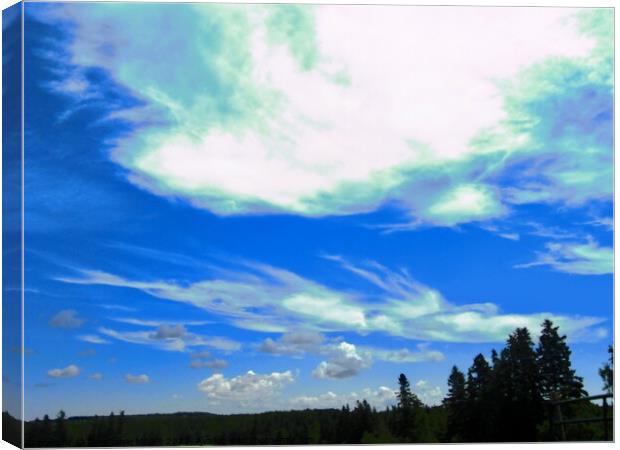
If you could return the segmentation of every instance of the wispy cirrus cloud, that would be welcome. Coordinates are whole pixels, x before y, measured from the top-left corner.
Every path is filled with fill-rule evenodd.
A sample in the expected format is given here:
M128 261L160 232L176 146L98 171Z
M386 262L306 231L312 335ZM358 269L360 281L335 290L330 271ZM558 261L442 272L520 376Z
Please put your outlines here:
M71 5L50 8L43 5L28 8L40 21L70 23L74 34L62 44L73 68L97 67L108 72L114 81L135 94L145 105L114 112L114 116L135 123L135 133L118 142L111 158L128 171L128 181L157 195L185 199L193 205L222 215L283 212L311 216L368 212L389 201L400 206L413 222L445 226L504 217L513 205L553 202L575 207L591 200L611 200L611 118L613 45L612 12L556 8L462 8L457 17L446 9L422 7L401 8L396 15L390 7L274 5L185 5L171 9L167 4L136 10L134 5ZM172 20L197 39L179 48L173 38L152 49L159 20ZM77 95L89 90L77 72L60 79L51 89ZM184 77L173 76L176 67L189 67ZM436 24L450 28L450 34L436 33ZM141 67L149 66L149 83L145 83ZM158 121L159 127L143 126L148 121ZM174 56L164 63L161 52ZM282 29L296 30L288 36L281 33Z
M108 344L111 342L107 340L98 335L92 334L84 334L86 335L81 335L77 336L77 339L86 342L94 344Z
M406 270L394 271L372 261L357 266L338 256L324 256L342 269L349 271L379 290L375 295L362 291L338 291L285 270L265 265L245 262L236 270L220 271L215 279L183 283L163 281L135 281L99 271L81 271L79 276L56 278L60 282L90 285L105 285L139 290L160 299L189 304L216 315L237 327L256 331L283 332L302 329L312 332L327 332L350 331L366 334L374 332L424 341L468 342L501 342L516 326L537 329L545 318L550 318L569 335L584 336L584 331L604 321L601 317L571 316L548 312L526 314L502 313L497 305L489 302L457 305L446 300L440 292L416 280ZM176 339L169 342L153 339L153 331L119 332L109 329L100 329L101 333L117 339L157 345L173 345L177 350L188 345L210 345L217 348L216 337L210 340L197 336L184 340ZM266 342L274 351L283 350L287 342Z
M402 348L394 350L388 349L362 347L361 350L370 354L374 359L388 362L399 363L412 363L432 361L442 361L446 358L443 353L429 348L427 344L417 344L417 350L413 351L407 348Z
M101 327L98 329L99 333L108 337L121 341L136 344L147 345L170 351L184 351L189 348L194 347L211 347L226 352L231 352L238 351L241 347L240 343L231 339L222 337L204 336L199 334L188 332L186 328L182 325L178 325L172 326L164 324L155 329L134 331L121 331L106 327Z
M556 271L579 275L604 275L613 273L613 247L601 247L592 237L588 237L586 242L550 242L546 244L546 250L542 252L538 252L535 260L529 263L519 264L514 267L518 268L528 268L540 266L547 266Z

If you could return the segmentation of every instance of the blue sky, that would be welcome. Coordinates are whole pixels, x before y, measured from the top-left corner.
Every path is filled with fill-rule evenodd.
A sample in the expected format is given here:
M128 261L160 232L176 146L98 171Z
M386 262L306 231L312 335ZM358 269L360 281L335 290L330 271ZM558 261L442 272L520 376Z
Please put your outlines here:
M441 401L452 364L466 370L478 351L488 356L516 326L527 326L536 337L542 319L549 317L569 336L575 368L594 394L602 389L597 373L613 335L612 169L612 10L557 8L486 8L26 3L25 80L26 164L26 418L63 409L70 415L194 410L229 412L333 406L364 397L380 408L392 402L398 373L406 372L419 396L430 405Z

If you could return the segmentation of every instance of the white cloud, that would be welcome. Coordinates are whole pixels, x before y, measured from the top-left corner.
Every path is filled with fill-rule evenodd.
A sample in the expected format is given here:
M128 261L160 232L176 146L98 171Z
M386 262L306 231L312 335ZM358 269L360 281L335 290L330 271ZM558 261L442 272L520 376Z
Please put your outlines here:
M352 273L379 289L380 293L372 294L362 288L358 291L337 291L282 269L254 263L242 262L238 270L220 270L216 273L220 278L195 282L135 281L97 271L81 271L81 277L57 279L69 283L103 285L137 289L159 298L186 303L203 309L238 327L263 332L305 330L312 332L353 331L363 335L374 332L423 341L468 342L501 342L517 327L527 327L532 330L537 329L545 318L549 318L570 336L584 335L584 330L603 322L604 318L585 316L569 316L545 311L527 314L502 313L498 306L490 302L456 305L445 299L440 292L416 280L405 270L393 271L371 260L357 267L338 256L325 256L329 260ZM167 350L181 350L186 346L209 346L230 351L235 351L235 343L216 337L208 338L191 334L183 338L160 340L152 339L152 331L122 332L103 327L99 332L123 341L162 346L168 346ZM275 341L263 343L274 352L293 349L291 344ZM379 355L393 359L400 355L379 349ZM424 356L432 359L440 356L431 353ZM331 367L326 359L324 373ZM423 356L407 355L410 359Z
M548 266L557 271L562 272L580 275L598 275L613 274L613 247L602 247L592 238L588 237L586 242L554 242L546 243L546 252L537 252L537 256L535 260L529 263L521 264L514 266L517 268L527 268L539 266Z
M126 305L105 304L99 304L98 306L104 309L108 310L112 310L128 312L132 312L136 311L135 308L124 306Z
M63 368L57 368L49 370L47 373L48 376L54 378L69 378L78 376L80 373L80 368L73 364Z
M386 200L397 200L414 217L430 223L448 225L500 216L506 213L505 202L476 170L467 171L474 157L496 156L498 161L513 151L534 158L528 130L508 126L532 115L512 116L503 87L516 84L525 92L546 94L545 88L533 89L521 80L527 70L547 61L579 65L600 76L601 58L595 59L595 39L586 33L581 34L575 8L460 8L458 14L446 7L328 6L307 7L284 5L184 5L175 11L161 6L140 14L125 13L132 6L66 5L37 10L44 21L67 20L73 23L73 38L66 47L72 66L101 68L147 104L146 108L116 111L113 115L140 123L153 114L168 127L141 127L131 136L119 142L112 158L129 171L129 181L154 193L188 200L194 205L220 214L273 213L287 212L314 216L370 211ZM507 198L509 202L567 200L570 193L581 192L580 198L599 198L610 189L597 187L590 173L575 174L574 161L595 160L592 152L569 152L570 159L537 190L527 185L514 190ZM153 24L164 18L196 39L182 46L158 39ZM295 35L273 39L282 25L281 8L290 8L309 25L295 28ZM72 75L54 88L68 92L83 92L86 88ZM185 77L173 76L178 67L186 67ZM172 60L161 61L160 54L174 55ZM552 195L540 195L546 186L553 190ZM502 170L502 161L487 170ZM147 83L142 67L150 67ZM442 172L435 178L419 174ZM294 43L306 42L301 51Z
M205 368L209 368L215 370L225 369L229 365L227 361L220 359L205 360L203 359L193 359L190 363L189 367L194 369Z
M86 321L78 316L76 311L71 309L67 310L63 310L59 312L50 319L49 325L55 328L67 328L65 329L79 328Z
M110 342L104 339L97 335L88 334L86 335L80 335L76 338L83 341L94 344L109 344Z
M150 327L172 327L204 325L212 323L213 322L207 321L177 321L155 320L148 320L136 318L126 317L117 317L110 319L116 322L139 326Z
M258 351L275 355L299 358L309 354L322 356L326 359L317 366L313 373L316 378L345 378L357 375L362 370L371 366L374 360L398 363L414 363L428 361L441 361L445 358L442 352L429 349L429 343L417 344L417 351L412 351L407 348L395 349L387 349L369 346L360 346L344 341L340 337L328 338L322 334L313 332L292 332L284 334L278 339L267 338L256 346Z
M268 399L279 393L282 388L293 382L295 378L291 371L279 372L274 372L270 374L258 374L251 370L246 373L232 378L227 378L220 374L215 374L201 381L198 385L198 389L206 394L208 398L215 400L242 402L248 402Z
M152 339L167 339L182 338L187 335L187 331L185 327L181 324L171 325L165 324L161 324L158 328L156 332L151 334Z
M94 372L96 373L92 373L89 378L93 380L94 380L98 381L103 379L103 374L99 372Z
M507 210L501 203L497 195L488 187L480 185L467 184L458 186L442 195L434 203L430 204L426 210L424 215L437 224L454 225L459 223L500 217L506 214Z
M431 406L440 404L443 398L443 392L439 386L431 386L427 380L419 379L415 384L413 391L424 404Z
M150 379L148 375L144 374L137 375L127 374L123 377L127 383L134 384L144 384L149 383Z
M302 356L308 352L318 353L322 351L321 346L326 340L325 336L320 333L314 332L291 332L283 335L277 340L267 338L261 343L257 347L260 352L269 353L279 355Z
M517 241L520 239L520 235L517 233L499 233L498 236L502 237L502 238L510 240Z
M352 392L345 394L337 394L331 391L317 395L305 395L295 397L289 400L290 406L296 409L299 408L303 409L340 408L347 404L351 406L355 405L356 401L361 401L364 399L372 406L381 409L396 403L396 398L395 391L385 386L381 386L375 390L368 388L363 389L359 392Z
M442 352L435 350L429 350L424 344L418 344L418 351L412 351L406 348L402 348L397 350L390 350L375 348L363 348L363 350L367 351L372 355L373 359L397 363L413 363L429 361L442 361L446 358Z
M125 342L154 346L163 350L174 351L184 351L189 347L209 347L228 352L238 351L242 345L238 342L224 337L203 336L199 334L187 332L183 326L175 326L163 325L152 331L145 330L137 331L120 331L106 327L101 327L97 330L104 335Z
M320 362L313 372L313 376L317 378L347 378L356 375L362 370L370 365L370 360L359 353L354 345L343 341L339 344L332 347L330 352L331 356L329 360Z

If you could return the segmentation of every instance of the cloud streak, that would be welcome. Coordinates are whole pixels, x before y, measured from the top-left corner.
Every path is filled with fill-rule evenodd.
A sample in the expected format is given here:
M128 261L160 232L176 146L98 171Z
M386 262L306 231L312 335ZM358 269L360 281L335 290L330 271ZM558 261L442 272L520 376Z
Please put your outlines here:
M588 237L586 242L550 242L546 244L546 250L543 252L537 252L537 256L535 260L531 262L517 265L514 267L523 269L540 266L547 266L556 271L578 275L600 275L613 274L613 247L601 247L593 238Z
M316 332L352 331L362 334L374 332L423 341L468 342L500 342L516 327L538 328L545 318L551 319L569 335L584 335L584 330L605 321L600 317L568 316L547 312L524 314L501 313L498 306L492 303L475 303L456 305L445 299L440 292L416 280L405 270L393 271L371 260L363 265L355 265L338 256L324 257L379 290L378 294L370 294L364 291L338 291L299 276L289 271L261 264L243 262L238 270L219 271L220 278L180 284L176 282L158 281L134 281L103 272L83 270L78 277L59 277L60 282L89 285L103 285L136 289L160 299L188 304L216 315L237 327L257 331L284 332L301 329ZM165 340L153 339L153 331L121 332L102 327L100 333L113 338L130 342L162 346L170 350L182 350L187 345L222 347L215 337L208 339L196 335ZM275 353L297 353L309 350L285 341L267 341L262 344ZM386 358L397 358L397 354L384 353Z

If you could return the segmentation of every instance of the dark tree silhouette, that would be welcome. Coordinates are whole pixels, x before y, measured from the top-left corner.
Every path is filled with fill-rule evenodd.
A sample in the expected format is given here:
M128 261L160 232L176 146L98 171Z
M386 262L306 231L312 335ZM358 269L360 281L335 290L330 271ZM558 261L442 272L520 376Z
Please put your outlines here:
M614 351L613 348L613 344L608 347L609 358L608 362L605 363L603 367L599 369L599 374L603 380L604 386L603 384L603 389L609 393L613 393L613 355Z
M540 379L534 347L529 331L525 328L517 328L508 338L506 347L502 351L499 358L496 377L498 393L501 400L500 411L501 411L497 428L500 440L509 441L523 441L528 442L537 440L537 426L543 415L543 410L542 396L540 392Z
M409 442L415 442L418 435L416 428L416 417L417 409L421 408L422 404L416 395L411 391L410 384L405 374L401 373L398 379L399 389L397 396L398 401L397 406L397 428L396 432L397 436L405 439Z
M472 366L468 371L466 386L466 405L465 410L466 416L465 437L468 442L483 442L490 439L490 435L492 423L492 415L489 414L493 407L492 376L492 369L482 354L478 354L475 358Z
M583 388L583 378L576 375L574 370L571 367L571 362L570 358L571 352L567 344L565 335L560 336L558 332L558 327L553 325L551 321L547 319L543 322L538 346L536 350L537 362L540 374L540 392L544 399L549 400L557 400L571 398L578 398L588 394Z
M454 365L448 379L448 395L443 399L443 404L446 409L447 416L446 433L446 438L448 442L461 442L465 440L466 426L466 397L465 378L463 373Z

